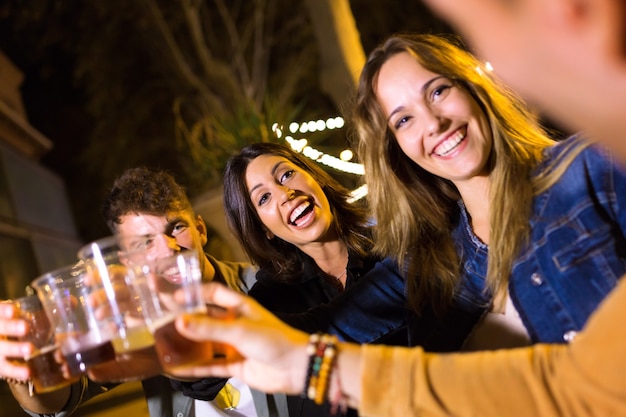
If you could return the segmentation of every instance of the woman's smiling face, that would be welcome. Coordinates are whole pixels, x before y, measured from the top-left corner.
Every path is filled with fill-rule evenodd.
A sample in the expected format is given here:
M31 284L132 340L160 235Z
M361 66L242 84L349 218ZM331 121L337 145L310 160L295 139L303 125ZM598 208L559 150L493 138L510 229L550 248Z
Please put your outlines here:
M492 135L486 118L482 110L470 94L452 80L424 69L416 59L408 53L400 53L389 58L381 68L374 87L377 99L382 108L390 129L404 153L417 164L432 174L455 182L467 180L475 176L488 174L486 166L492 146Z
M329 238L328 233L333 220L333 215L327 198L320 186L310 174L285 158L273 155L260 155L249 163L246 170L245 180L251 201L261 221L271 236L276 236L301 248L306 245L315 242L323 242Z

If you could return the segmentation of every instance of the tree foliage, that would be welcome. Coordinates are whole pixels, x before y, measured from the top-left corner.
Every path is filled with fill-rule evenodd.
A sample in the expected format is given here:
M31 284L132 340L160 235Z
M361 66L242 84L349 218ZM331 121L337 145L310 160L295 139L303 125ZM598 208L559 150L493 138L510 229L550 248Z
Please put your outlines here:
M77 161L63 161L76 167L73 171L66 166L69 174L90 196L72 196L78 212L90 211L99 203L98 198L124 168L137 165L161 166L178 174L194 194L219 183L224 164L228 156L249 142L273 140L268 126L297 116L306 117L305 105L311 117L334 112L330 103L316 88L317 51L306 12L300 4L285 0L139 0L128 2L86 2L77 0L47 1L10 1L2 6L2 18L10 19L12 32L23 35L22 45L30 49L26 61L47 60L54 53L71 61L72 80L85 97L84 112L91 122L88 133L79 141ZM45 78L47 67L40 67L40 76ZM65 158L58 154L58 164Z
M27 70L24 89L32 99L27 105L33 124L54 141L56 147L43 161L63 176L69 189L81 235L87 240L107 233L100 215L101 197L124 168L139 165L157 166L171 170L189 189L192 196L219 183L226 158L247 143L274 138L269 130L272 123L292 119L307 120L334 115L340 110L319 88L320 54L329 45L318 45L304 1L280 0L138 0L125 1L41 0L4 0L0 5L0 47L19 67ZM418 2L365 0L350 0L366 52L389 33L419 28L433 19ZM318 136L321 145L344 146L344 138Z

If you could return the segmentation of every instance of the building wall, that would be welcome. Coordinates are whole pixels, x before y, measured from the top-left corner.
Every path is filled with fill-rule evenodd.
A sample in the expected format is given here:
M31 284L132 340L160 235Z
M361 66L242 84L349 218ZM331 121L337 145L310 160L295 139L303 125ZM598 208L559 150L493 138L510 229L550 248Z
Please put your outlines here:
M203 217L208 229L208 241L205 250L218 259L233 261L247 261L246 255L227 225L223 202L223 188L219 187L197 197L192 203L195 212Z
M12 298L22 296L26 286L40 274L75 261L77 251L81 244L71 211L65 186L61 178L40 164L38 159L52 147L52 142L30 125L24 110L19 88L22 81L22 75L5 56L0 53L0 299Z

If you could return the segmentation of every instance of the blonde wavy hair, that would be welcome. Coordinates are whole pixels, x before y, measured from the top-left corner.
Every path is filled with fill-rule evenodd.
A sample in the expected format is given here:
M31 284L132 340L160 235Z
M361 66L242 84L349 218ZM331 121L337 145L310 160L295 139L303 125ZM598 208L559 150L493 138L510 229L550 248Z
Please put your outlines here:
M483 63L464 49L458 38L422 35L395 35L371 52L361 74L352 116L357 140L358 155L365 168L365 180L369 189L368 202L377 222L374 238L376 253L394 258L406 273L409 304L418 314L427 304L440 313L452 302L461 276L461 261L451 234L459 218L458 201L461 197L454 185L449 181L425 171L404 154L387 125L386 118L376 98L375 87L380 69L388 59L397 54L407 52L426 70L447 77L464 90L479 104L489 124L493 137L493 146L488 162L490 170L490 238L486 287L495 295L505 293L514 260L529 236L529 220L533 196L551 186L583 147L576 145L576 150L560 161L558 167L550 166L540 176L533 172L542 160L545 149L555 143L542 127L537 118L520 98L485 69Z

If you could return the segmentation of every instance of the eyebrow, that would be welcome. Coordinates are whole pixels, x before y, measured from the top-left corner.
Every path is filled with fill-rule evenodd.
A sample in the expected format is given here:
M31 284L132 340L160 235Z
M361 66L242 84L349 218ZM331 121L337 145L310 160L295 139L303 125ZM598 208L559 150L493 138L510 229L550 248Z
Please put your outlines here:
M177 223L182 222L183 222L187 224L189 223L187 221L183 219L183 216L177 215L171 218L167 217L166 218L167 222L165 225L165 229L162 233L169 233L173 230Z
M272 168L271 173L272 177L274 176L279 167L283 164L287 162L282 160L280 161L278 161ZM258 188L262 186L262 184L256 184L256 185L252 187L249 191L249 195L250 195Z
M420 89L420 93L423 95L433 82L434 82L439 79L443 78L447 78L447 77L443 75L439 75L435 77L434 77L426 82L427 83L424 83ZM397 113L403 110L405 106L399 106L393 110L390 114L387 119L387 123L389 123L391 118Z
M182 220L183 218L184 217L179 214L177 214L171 217L167 215L166 216L167 225L171 225L176 223Z

